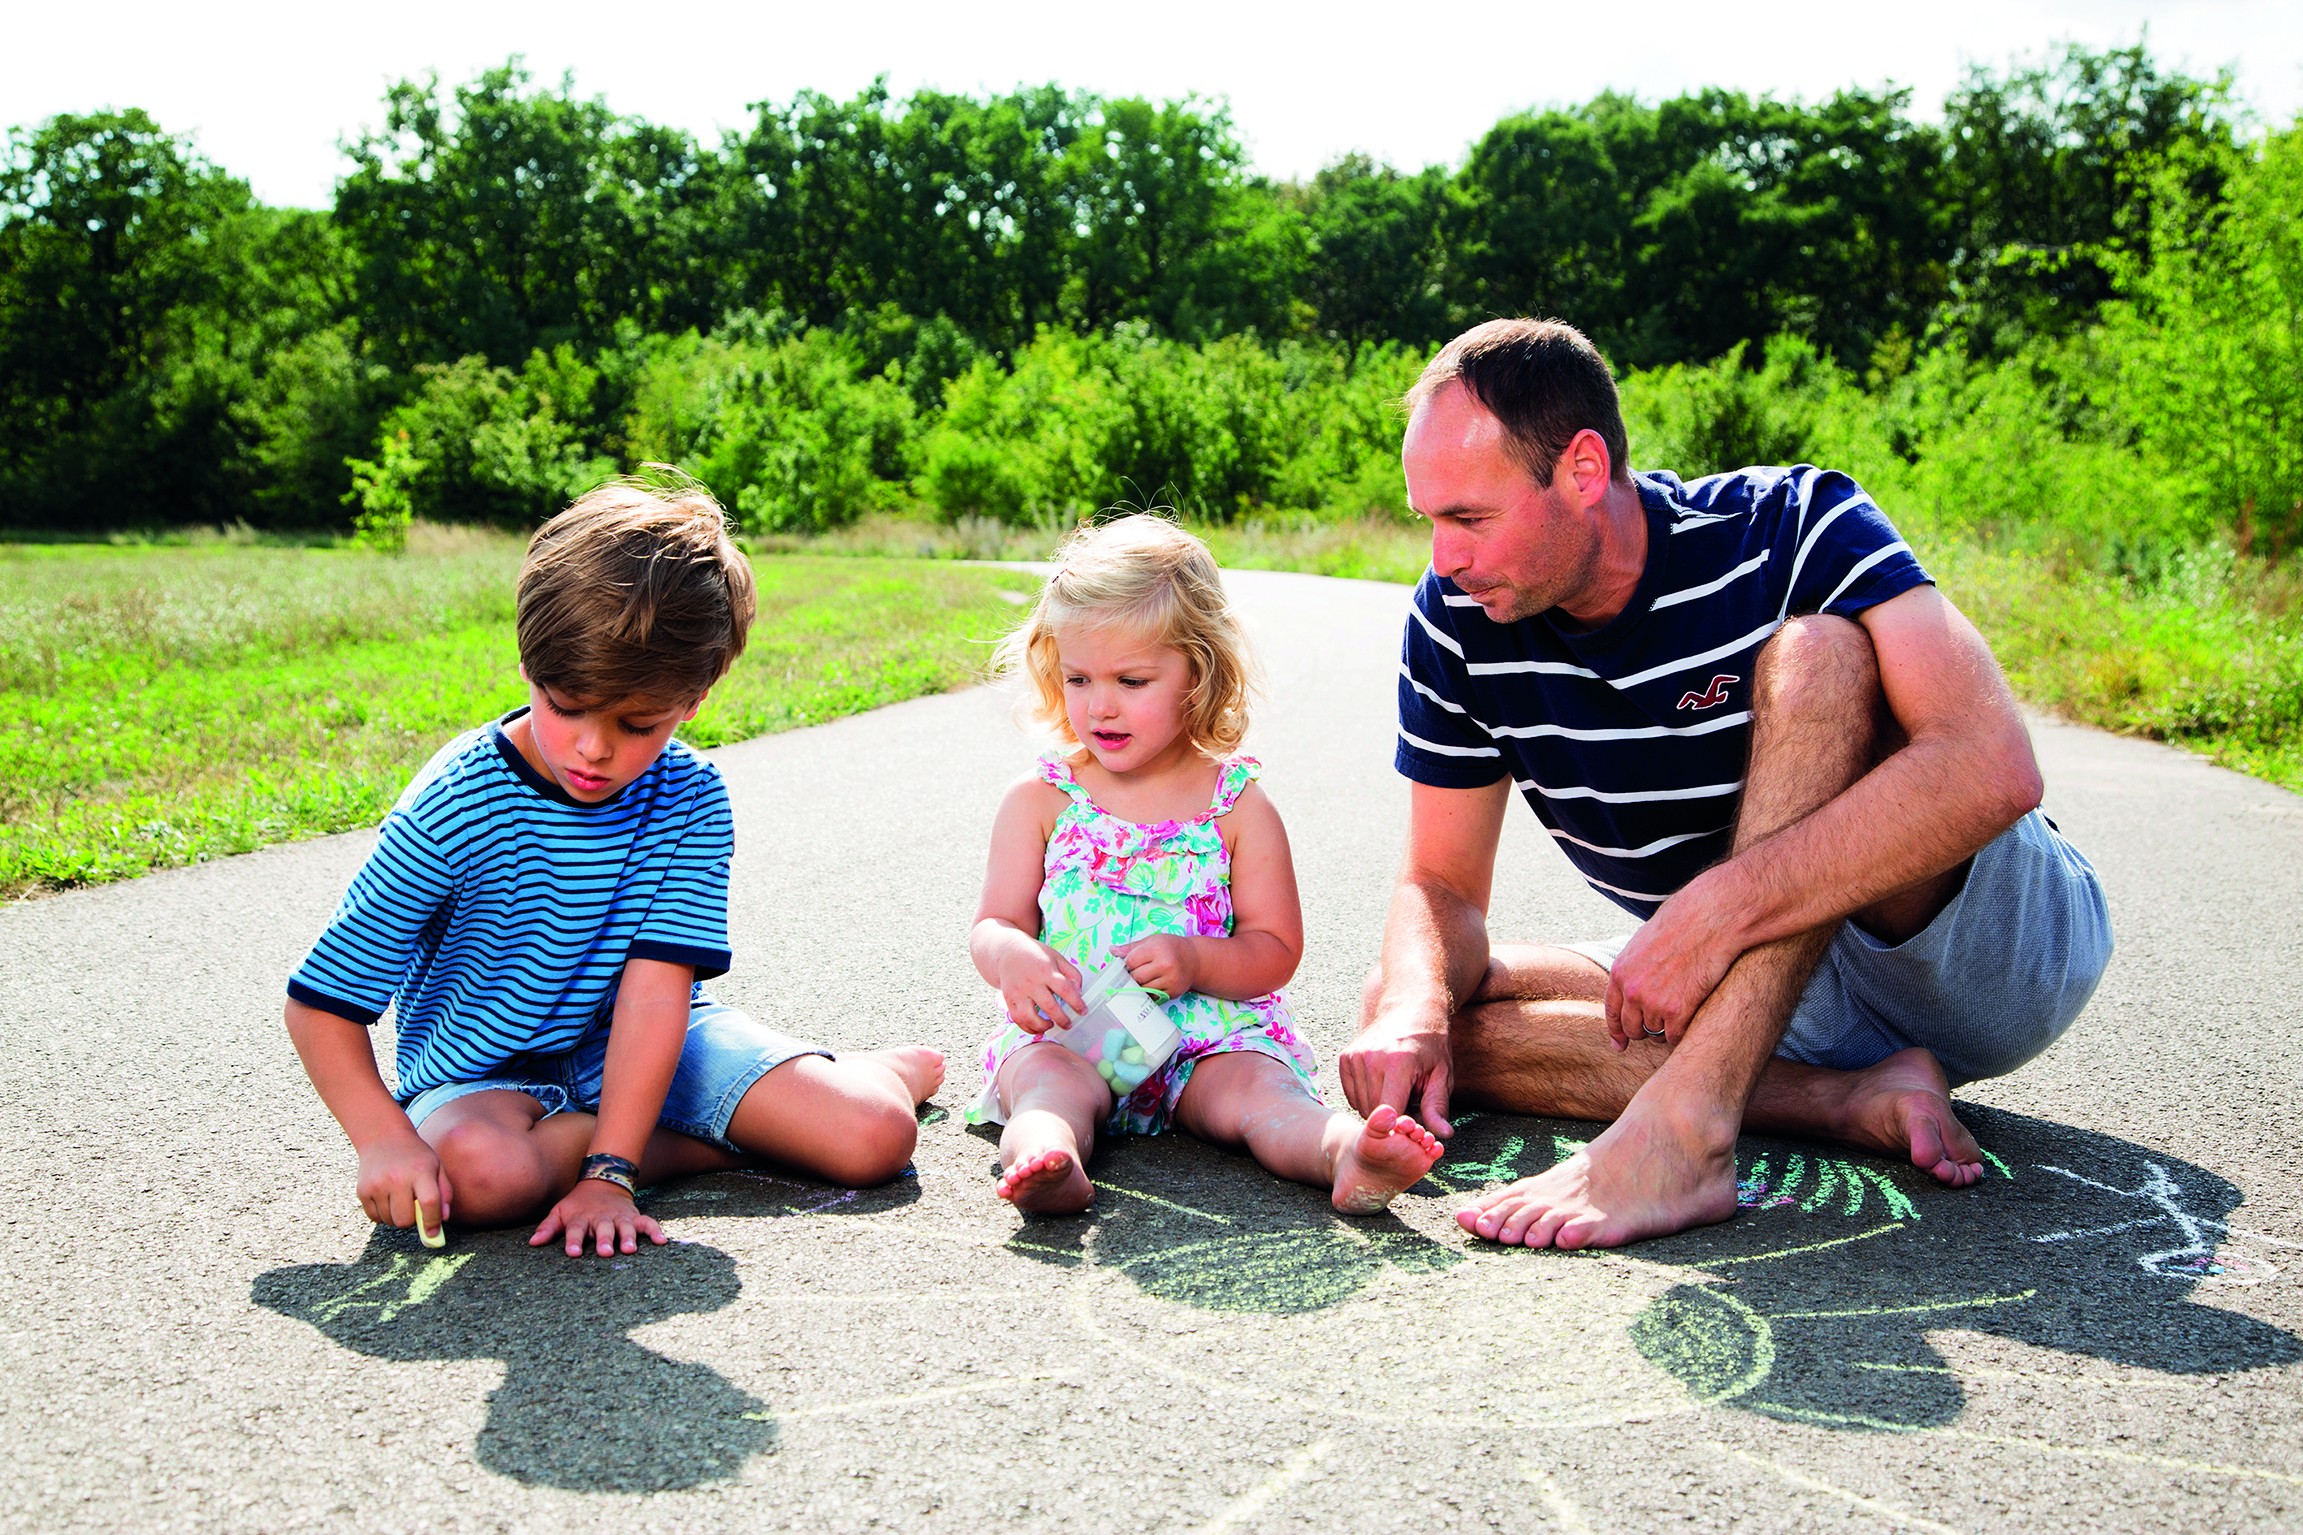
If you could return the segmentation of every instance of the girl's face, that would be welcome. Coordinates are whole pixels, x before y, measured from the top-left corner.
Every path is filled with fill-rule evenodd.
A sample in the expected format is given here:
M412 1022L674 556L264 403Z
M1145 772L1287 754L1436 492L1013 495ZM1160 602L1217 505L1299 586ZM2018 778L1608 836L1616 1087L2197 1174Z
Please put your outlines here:
M1076 736L1104 769L1118 775L1166 763L1175 754L1190 750L1185 724L1185 703L1193 683L1190 665L1183 652L1119 628L1072 625L1057 633L1058 661L1068 723Z

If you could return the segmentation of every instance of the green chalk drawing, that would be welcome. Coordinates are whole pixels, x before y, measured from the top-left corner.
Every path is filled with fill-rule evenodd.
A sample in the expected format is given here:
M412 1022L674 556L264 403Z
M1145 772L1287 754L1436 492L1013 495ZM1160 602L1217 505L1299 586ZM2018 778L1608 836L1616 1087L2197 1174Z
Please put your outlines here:
M1866 1240L1903 1229L1905 1222L1895 1221L1852 1236L1831 1239L1758 1254L1738 1256L1709 1260L1704 1266L1714 1268L1769 1261L1838 1247Z
M1465 1261L1459 1252L1408 1231L1362 1231L1339 1225L1240 1234L1097 1260L1099 1266L1125 1273L1149 1296L1212 1311L1290 1314L1322 1309L1354 1298L1384 1271L1436 1272Z
M1696 1399L1710 1406L1743 1396L1765 1381L1773 1370L1775 1354L1774 1332L1769 1320L1732 1295L1721 1290L1699 1285L1679 1285L1658 1298L1631 1324L1631 1340L1643 1356L1682 1383Z
M1480 1185L1512 1181L1522 1176L1517 1165L1518 1158L1523 1154L1526 1144L1524 1137L1513 1135L1503 1141L1492 1158L1485 1161L1470 1160L1446 1162L1434 1170L1445 1174L1448 1181L1459 1186L1467 1184Z
M2015 1175L2006 1163L1988 1149L1979 1146L1979 1150L1982 1156L2008 1180L2013 1181Z
M1137 1190L1098 1180L1090 1180L1096 1189L1121 1195L1198 1219L1224 1225L1232 1224L1231 1218L1221 1214L1202 1210Z
M471 1253L429 1258L411 1276L412 1255L393 1253L386 1270L340 1296L331 1298L313 1309L314 1321L332 1321L349 1311L373 1308L377 1324L388 1324L403 1311L425 1304L471 1259ZM394 1295L402 1281L406 1281L405 1293Z
M1966 1309L1974 1309L2023 1303L2037 1296L2036 1287L2016 1293L1900 1306L1880 1306L1837 1309L1777 1312L1768 1314L1776 1320L1863 1318L1930 1313Z

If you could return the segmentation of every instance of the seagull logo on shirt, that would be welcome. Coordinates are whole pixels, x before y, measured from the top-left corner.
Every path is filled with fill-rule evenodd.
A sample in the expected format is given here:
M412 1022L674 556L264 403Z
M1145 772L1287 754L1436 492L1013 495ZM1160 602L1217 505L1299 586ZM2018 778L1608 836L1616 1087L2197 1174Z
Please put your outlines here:
M1690 691L1682 695L1676 707L1681 710L1702 710L1717 706L1727 700L1729 686L1741 680L1739 676L1731 674L1718 674L1712 678L1707 688L1701 692Z

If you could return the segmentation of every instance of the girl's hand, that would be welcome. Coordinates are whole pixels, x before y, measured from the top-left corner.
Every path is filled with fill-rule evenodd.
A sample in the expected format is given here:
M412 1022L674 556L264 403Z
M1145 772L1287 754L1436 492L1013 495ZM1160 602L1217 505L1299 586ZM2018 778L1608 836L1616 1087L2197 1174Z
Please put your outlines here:
M1050 947L1035 940L1012 946L999 962L997 985L1009 1019L1028 1033L1038 1035L1069 1022L1062 1005L1067 1003L1074 1012L1086 1012L1082 979L1076 967Z
M631 1197L619 1187L596 1178L582 1180L550 1210L530 1240L532 1246L544 1245L564 1230L566 1255L583 1256L587 1237L594 1239L598 1256L635 1253L637 1235L644 1234L659 1246L668 1240L660 1225L651 1217L638 1212Z
M1117 947L1113 951L1125 960L1130 977L1139 986L1162 993L1165 998L1172 999L1195 989L1198 978L1196 941L1179 936L1162 934Z

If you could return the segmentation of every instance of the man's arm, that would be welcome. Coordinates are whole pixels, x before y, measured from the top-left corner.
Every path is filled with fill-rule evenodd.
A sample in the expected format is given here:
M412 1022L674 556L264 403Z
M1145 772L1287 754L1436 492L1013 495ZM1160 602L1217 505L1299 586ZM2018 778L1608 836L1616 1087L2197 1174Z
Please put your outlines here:
M1447 1113L1452 1081L1449 1021L1476 993L1488 969L1489 949L1485 920L1501 828L1512 791L1508 776L1480 789L1452 789L1413 784L1408 848L1386 926L1378 999L1361 1034L1338 1058L1338 1071L1347 1099L1364 1116L1383 1104L1405 1112L1415 1104L1425 1127L1441 1137L1453 1134Z
M610 1154L638 1165L654 1131L685 1043L695 969L661 960L628 958L618 988L603 1070L600 1102L589 1153ZM657 1222L637 1211L632 1198L616 1185L587 1178L556 1203L530 1240L538 1246L564 1231L568 1255L579 1256L589 1235L601 1256L636 1251L636 1235L646 1235L659 1245L667 1240Z
M1800 820L1697 877L1665 902L1616 961L1609 992L1609 1019L1619 1038L1635 1037L1640 1028L1667 1030L1674 1040L1739 955L1764 944L1834 922L1961 864L2039 803L2042 787L2038 766L2011 691L1980 632L1932 587L1918 587L1856 615L1872 640L1885 702L1907 742L1839 795Z

